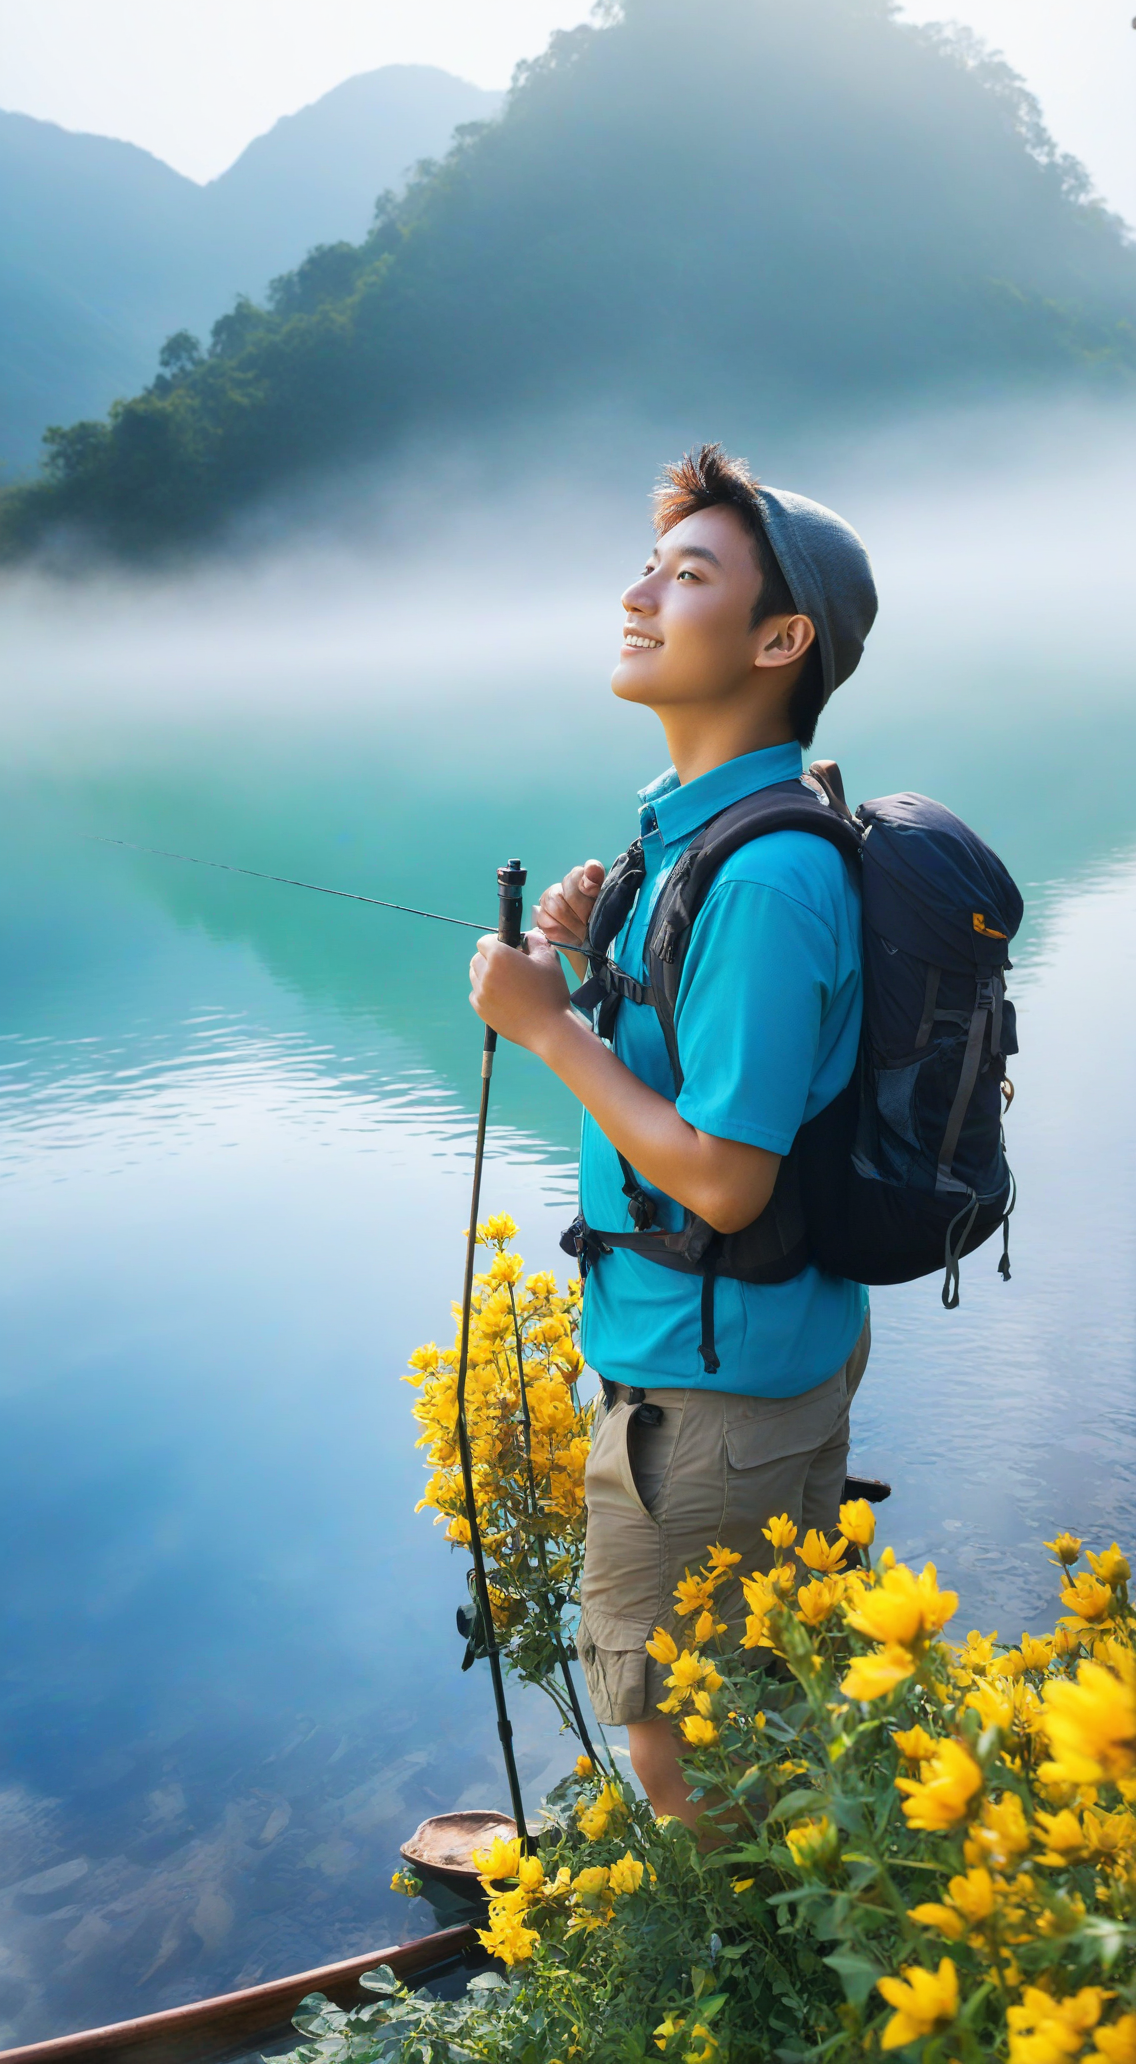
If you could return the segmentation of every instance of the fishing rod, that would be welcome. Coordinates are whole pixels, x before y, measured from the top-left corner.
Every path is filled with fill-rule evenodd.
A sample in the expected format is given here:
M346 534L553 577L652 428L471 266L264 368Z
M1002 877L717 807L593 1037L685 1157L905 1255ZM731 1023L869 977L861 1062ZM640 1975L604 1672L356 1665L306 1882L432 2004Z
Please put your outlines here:
M472 1455L466 1413L466 1396L478 1222L490 1088L497 1041L497 1031L487 1025L483 1043L481 1090L475 1149L463 1290L456 1403L459 1454L474 1569L475 1594L482 1625L482 1635L491 1673L499 1734L516 1828L524 1854L528 1852L529 1840L513 1745L513 1731L505 1699L501 1655L497 1642L476 1505ZM497 872L499 902L498 939L513 948L521 946L523 891L528 872L514 858Z
M471 1454L465 1408L477 1226L483 1168L489 1092L498 1034L487 1026L483 1045L482 1084L475 1152L463 1298L457 1395L459 1449L474 1568L474 1585L486 1653L491 1669L500 1736L518 1835L527 1843L527 1832L504 1692L500 1652L497 1646L475 1498ZM485 933L489 926L416 907L216 860L148 846L118 838L90 834L89 841L336 897ZM596 1760L559 1628L559 1611L553 1596L544 1542L537 1532L536 1557L546 1584L551 1634L578 1737L589 1760ZM497 936L504 943L518 948L522 941L523 890L528 874L517 859L498 871L499 910ZM535 1523L537 1506L531 1449L531 1428L520 1326L510 1286L530 1506Z

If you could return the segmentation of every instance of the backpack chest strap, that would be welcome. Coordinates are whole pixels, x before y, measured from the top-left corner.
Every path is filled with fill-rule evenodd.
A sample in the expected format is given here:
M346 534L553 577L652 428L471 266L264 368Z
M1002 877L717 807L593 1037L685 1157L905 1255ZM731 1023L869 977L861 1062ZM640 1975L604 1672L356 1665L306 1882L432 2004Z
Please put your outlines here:
M634 979L609 960L603 960L594 970L586 982L571 994L570 1000L576 1009L589 1013L609 999L626 1000L641 1004L653 1002L652 992L646 985Z

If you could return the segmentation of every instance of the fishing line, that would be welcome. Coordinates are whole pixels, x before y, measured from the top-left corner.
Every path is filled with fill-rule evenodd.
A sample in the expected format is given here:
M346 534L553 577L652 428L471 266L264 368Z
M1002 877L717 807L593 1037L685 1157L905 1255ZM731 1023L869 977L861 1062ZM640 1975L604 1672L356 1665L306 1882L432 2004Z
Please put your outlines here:
M163 849L155 849L117 838L84 835L89 842L103 843L158 857L165 857L310 891L412 915L484 933L491 930L492 926L353 892L329 887L214 860Z
M492 926L353 892L329 887L197 856L191 856L165 849L157 849L117 838L87 834L86 841L107 844L156 857L168 858L332 896L477 931L484 934L492 930ZM581 952L585 950L585 941L564 941L564 950Z
M122 839L90 834L85 834L87 842L103 843L156 857L165 857L336 897L477 931L484 934L492 930L492 926L353 892L329 887L197 856L192 856L166 849L155 849ZM560 951L586 952L586 940L566 940L562 942L549 941Z

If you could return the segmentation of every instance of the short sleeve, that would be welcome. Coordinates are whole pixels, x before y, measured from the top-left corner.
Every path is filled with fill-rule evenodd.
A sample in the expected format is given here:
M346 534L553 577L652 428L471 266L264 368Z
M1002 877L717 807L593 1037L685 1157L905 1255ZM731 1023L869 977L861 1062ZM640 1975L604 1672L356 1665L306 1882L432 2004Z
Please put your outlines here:
M676 1007L675 1025L684 1083L676 1104L680 1114L700 1131L786 1155L804 1119L816 1068L822 1025L837 983L838 947L833 932L821 916L781 890L755 881L717 881L694 924Z

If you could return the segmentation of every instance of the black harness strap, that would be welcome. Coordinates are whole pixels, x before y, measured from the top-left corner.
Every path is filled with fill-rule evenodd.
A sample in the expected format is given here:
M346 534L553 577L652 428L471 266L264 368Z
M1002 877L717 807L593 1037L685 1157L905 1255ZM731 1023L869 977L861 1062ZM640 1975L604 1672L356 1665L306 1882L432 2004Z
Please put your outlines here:
M857 864L863 833L833 781L810 774L757 792L728 807L697 832L662 883L644 944L644 981L614 964L610 949L631 914L646 874L642 840L636 840L614 865L596 899L585 945L591 975L571 998L576 1007L591 1014L601 1036L612 1040L620 1004L628 1000L655 1009L666 1044L677 1098L684 1082L674 1016L694 922L723 864L733 853L762 835L781 829L805 830L836 845L850 864ZM714 1284L717 1274L752 1283L777 1283L799 1274L809 1258L797 1143L782 1160L771 1200L758 1219L738 1233L723 1235L687 1209L681 1229L670 1233L656 1226L657 1206L623 1155L619 1159L633 1231L595 1230L579 1219L567 1237L585 1269L600 1254L623 1246L665 1267L702 1276L700 1356L708 1374L720 1368L714 1336Z

